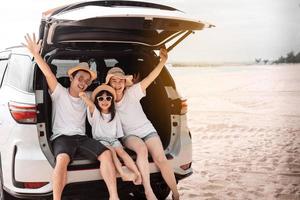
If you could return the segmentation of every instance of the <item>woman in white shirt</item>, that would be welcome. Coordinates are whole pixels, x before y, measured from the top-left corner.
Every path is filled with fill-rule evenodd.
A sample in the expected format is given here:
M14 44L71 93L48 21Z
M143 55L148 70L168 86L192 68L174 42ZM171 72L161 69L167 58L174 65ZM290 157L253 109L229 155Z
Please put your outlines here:
M92 127L92 132L93 138L100 142L112 151L113 159L115 166L121 177L123 181L132 181L136 184L141 184L142 181L140 173L137 167L132 159L126 152L121 144L118 139L124 136L120 120L118 115L115 110L115 106L114 101L116 95L114 89L108 85L102 84L95 89L92 94L91 99L83 92L79 94L79 95L87 105L87 112L88 120ZM122 169L122 165L119 161L118 156L123 160L125 164L132 172L126 172Z
M149 166L148 157L148 150L151 155L155 163L159 168L165 181L172 191L172 199L179 200L179 195L174 172L165 155L161 141L155 129L152 124L147 118L140 103L140 99L146 95L146 89L160 73L166 63L168 55L166 49L160 49L160 61L159 63L148 76L138 83L132 85L132 75L126 75L121 68L115 67L109 70L106 79L106 84L108 84L114 88L116 93L116 110L119 115L125 136L122 139L126 147L136 152L137 156L136 163L141 173L146 196L147 200L156 200L155 194L154 194L150 184Z

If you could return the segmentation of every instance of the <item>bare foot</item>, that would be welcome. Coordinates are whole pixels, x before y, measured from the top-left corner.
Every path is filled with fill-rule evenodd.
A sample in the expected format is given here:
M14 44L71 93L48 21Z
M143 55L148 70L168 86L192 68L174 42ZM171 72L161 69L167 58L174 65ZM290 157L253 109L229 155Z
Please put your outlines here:
M121 174L120 174L123 181L134 181L136 177L136 175L132 172L131 172L127 171L129 172L125 172Z
M142 178L140 173L135 173L135 178L133 182L135 185L139 185L142 184Z

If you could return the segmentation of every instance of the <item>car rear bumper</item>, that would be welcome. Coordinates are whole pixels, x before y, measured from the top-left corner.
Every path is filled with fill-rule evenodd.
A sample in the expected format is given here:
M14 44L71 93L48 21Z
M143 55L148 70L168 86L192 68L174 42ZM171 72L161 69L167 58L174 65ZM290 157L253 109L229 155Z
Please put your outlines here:
M51 200L52 198L52 192L44 193L27 193L17 192L9 189L5 187L2 188L9 194L14 197L22 199L29 199L33 200L37 199L42 200Z
M98 180L96 181L80 182L67 184L63 192L63 198L70 199L90 200L104 198L104 199L108 198L108 193L107 188L103 180ZM132 195L137 191L143 191L143 186L141 185L136 186L131 182L124 182L118 177L117 184L118 192L121 199L132 199ZM4 188L9 194L15 197L23 199L33 199L31 200L37 199L41 200L42 199L49 200L47 199L52 199L52 192L44 193L27 193L15 192ZM156 173L153 173L150 175L151 179L151 183L152 187L158 186L165 183L160 172ZM188 174L184 176L176 174L176 180L180 180L190 175Z

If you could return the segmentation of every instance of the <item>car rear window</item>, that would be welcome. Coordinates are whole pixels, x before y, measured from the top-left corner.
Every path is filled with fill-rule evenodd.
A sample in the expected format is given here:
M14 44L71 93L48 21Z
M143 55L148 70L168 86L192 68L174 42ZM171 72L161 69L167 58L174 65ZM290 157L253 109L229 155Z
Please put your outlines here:
M31 57L27 55L17 54L12 54L10 60L9 58L7 72L4 78L3 83L9 85L18 89L24 91L32 93L33 91L33 76L34 66L32 62Z
M110 68L115 66L118 62L116 59L111 58L109 59L104 59L106 66Z
M58 78L62 77L66 77L68 69L69 69L75 66L81 62L77 59L73 60L54 59L53 61L52 59L51 65L54 66L52 65L56 66L56 77ZM95 59L89 59L88 61L91 70L97 71L97 65L95 61Z

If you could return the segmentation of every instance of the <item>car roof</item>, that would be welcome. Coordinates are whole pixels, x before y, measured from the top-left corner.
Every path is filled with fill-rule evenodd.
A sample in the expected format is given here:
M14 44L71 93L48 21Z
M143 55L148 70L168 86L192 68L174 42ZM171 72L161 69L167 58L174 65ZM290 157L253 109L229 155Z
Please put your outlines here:
M20 46L12 46L5 49L4 51L10 51L11 53L18 54L24 54L29 56L32 57L32 56L27 48L23 46L19 45ZM2 50L1 52L3 52Z
M171 45L168 50L172 49L185 38L194 31L212 27L212 25L174 8L162 5L145 2L127 1L87 1L78 3L66 5L49 10L43 13L40 29L40 35L44 42L42 48L42 52L46 54L56 48L66 48L71 46L80 48L80 44L89 44L93 43L102 44L129 44L135 46L140 46L151 49L157 50L166 45Z

